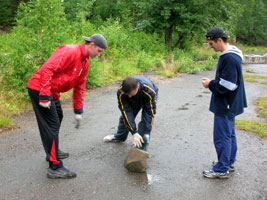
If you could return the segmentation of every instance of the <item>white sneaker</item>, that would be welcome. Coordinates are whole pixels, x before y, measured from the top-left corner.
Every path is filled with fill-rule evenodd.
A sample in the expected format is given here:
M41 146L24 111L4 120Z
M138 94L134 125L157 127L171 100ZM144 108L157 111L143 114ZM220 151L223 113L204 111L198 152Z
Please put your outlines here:
M107 142L118 141L116 140L114 135L108 135L103 138L104 142Z

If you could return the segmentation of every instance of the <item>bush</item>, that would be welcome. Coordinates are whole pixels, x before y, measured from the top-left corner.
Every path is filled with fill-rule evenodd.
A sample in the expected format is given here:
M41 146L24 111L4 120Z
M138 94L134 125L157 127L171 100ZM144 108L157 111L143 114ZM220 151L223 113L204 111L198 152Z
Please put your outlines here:
M3 84L2 89L9 90L15 90L22 93L22 98L28 98L26 92L26 85L33 72L35 72L59 45L63 43L70 38L70 34L67 32L69 29L62 5L58 0L43 1L39 0L33 1L33 0L26 4L21 3L18 9L17 16L17 26L13 28L10 34L1 38L0 41L3 43L0 54L8 54L1 59L1 65L2 77L1 81Z

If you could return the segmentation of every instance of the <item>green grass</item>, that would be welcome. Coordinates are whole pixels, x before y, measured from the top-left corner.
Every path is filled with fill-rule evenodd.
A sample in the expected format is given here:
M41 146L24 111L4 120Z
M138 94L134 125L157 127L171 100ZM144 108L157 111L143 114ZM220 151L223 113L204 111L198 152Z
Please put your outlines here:
M248 78L261 79L266 79L267 81L267 76L253 75L244 74L243 76L244 78Z
M267 84L267 76L254 75L244 74L243 76L245 81L250 82L258 83L263 84ZM260 80L264 80L265 81L260 81Z
M253 69L251 68L247 68L246 72L249 73L255 73Z
M254 79L247 79L244 81L251 82L258 82L256 83L260 82Z
M5 92L5 95L1 94L0 95L0 129L7 128L14 128L14 124L12 122L11 118L16 115L23 113L25 111L30 110L31 106L30 103L24 100L19 99L21 98L14 92L10 91L9 92Z
M237 129L243 130L254 133L256 135L262 138L267 139L267 123L260 122L254 121L240 120L236 120L236 125ZM259 97L256 101L255 103L257 107L258 117L260 117L266 119L267 119L267 97Z
M262 138L267 139L267 123L265 123L254 121L240 120L236 120L236 128L240 130L244 130L253 133L258 136Z
M267 97L259 97L256 102L257 110L257 111L259 115L259 117L266 119L267 119Z
M156 73L156 74L163 75L168 78L173 78L177 73L176 74L173 70L169 70L165 69L167 70L158 70Z
M11 127L13 125L11 119L9 117L1 116L0 114L0 130L2 128Z
M240 48L243 52L247 53L246 52L250 53L248 52L267 52L267 47L265 46L248 46L240 44L237 44L238 48Z

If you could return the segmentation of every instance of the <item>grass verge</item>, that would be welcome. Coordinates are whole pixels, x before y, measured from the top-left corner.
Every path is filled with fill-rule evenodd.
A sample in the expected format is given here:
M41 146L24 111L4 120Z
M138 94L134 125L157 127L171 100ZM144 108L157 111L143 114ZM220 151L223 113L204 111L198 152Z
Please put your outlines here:
M240 120L236 120L236 128L240 130L244 130L253 133L261 138L267 139L267 123L265 123L254 121Z
M247 53L252 52L265 52L267 51L267 47L265 46L257 46L251 47L253 46L248 46L241 44L237 44L238 48L240 48L243 52Z
M26 111L30 110L31 106L30 102L24 100L20 100L20 98L19 96L14 93L16 92L8 91L10 92L5 92L5 94L4 96L2 92L0 95L0 131L2 131L4 129L15 128L15 126L12 122L11 118L16 115L18 115Z
M257 110L258 114L260 114L257 116L265 119L267 119L267 97L259 97L256 102Z
M243 76L245 81L250 82L258 83L263 84L267 84L267 76L254 75L244 74Z
M236 128L240 130L243 130L254 133L256 135L262 138L267 139L267 123L255 121L240 120L236 120ZM259 97L256 101L255 103L257 107L258 117L260 117L266 119L267 119L267 97Z

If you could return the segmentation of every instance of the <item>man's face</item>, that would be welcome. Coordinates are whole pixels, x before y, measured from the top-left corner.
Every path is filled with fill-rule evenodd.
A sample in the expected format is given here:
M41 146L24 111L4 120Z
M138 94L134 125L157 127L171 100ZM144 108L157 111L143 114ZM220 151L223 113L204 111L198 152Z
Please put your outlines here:
M93 43L91 43L90 46L91 47L90 50L89 56L92 58L94 58L98 56L102 56L101 55L104 50L105 49L103 49L99 47Z
M138 84L136 89L131 91L130 93L126 94L129 98L134 97L137 93L139 88L139 84Z
M214 40L207 40L208 44L209 44L210 48L214 49L215 52L221 51L221 40L220 37L216 43Z

